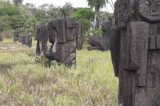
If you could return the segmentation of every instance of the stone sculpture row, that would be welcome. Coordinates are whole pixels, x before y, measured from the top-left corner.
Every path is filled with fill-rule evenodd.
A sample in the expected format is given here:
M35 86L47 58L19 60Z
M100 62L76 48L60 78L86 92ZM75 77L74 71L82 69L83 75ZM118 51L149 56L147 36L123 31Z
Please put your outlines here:
M15 31L13 36L13 40L14 42L18 41L19 42L23 44L21 45L25 45L30 48L32 47L32 38L33 36L31 32L30 32L27 34L22 34L21 31Z

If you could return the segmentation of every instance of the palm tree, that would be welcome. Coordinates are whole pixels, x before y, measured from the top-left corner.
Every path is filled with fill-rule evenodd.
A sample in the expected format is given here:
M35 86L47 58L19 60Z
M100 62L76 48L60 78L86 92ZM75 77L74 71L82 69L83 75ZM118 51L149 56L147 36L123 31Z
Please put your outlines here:
M13 0L14 4L17 6L22 4L23 2L23 0Z
M90 8L94 8L95 10L95 23L94 21L95 25L95 28L99 28L99 22L100 12L100 8L103 8L106 4L107 2L108 4L108 0L86 0L88 1L88 5L92 7Z

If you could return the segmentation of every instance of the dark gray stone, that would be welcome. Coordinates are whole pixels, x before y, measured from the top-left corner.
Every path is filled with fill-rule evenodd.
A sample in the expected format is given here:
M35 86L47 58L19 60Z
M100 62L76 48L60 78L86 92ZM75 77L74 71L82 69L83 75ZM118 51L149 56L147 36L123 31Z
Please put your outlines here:
M102 26L102 41L101 41L104 46L104 49L105 51L110 50L110 38L112 23L112 21L108 21L107 23L107 21L103 23Z
M18 42L22 43L22 36L19 36L18 38Z
M102 37L100 36L93 36L88 39L88 42L90 45L91 46L87 49L92 50L96 50L94 49L100 50L105 48L101 46Z
M160 91L159 93L160 85L160 48L159 44L160 38L160 0L117 0L115 6L115 26L112 30L111 35L111 50L112 60L115 72L115 74L119 79L119 104L123 106L160 106Z
M22 38L21 43L22 41L22 45L25 45L26 43L26 39L27 39L26 35L23 35Z
M25 45L30 48L32 47L32 33L28 33L30 34L19 37L20 41L22 44L23 45Z
M91 45L87 48L90 50L98 50L105 51L110 50L110 36L111 32L112 22L110 21L107 22L107 21L103 23L102 26L101 31L102 29L102 36L92 36L88 39L88 43Z
M118 28L114 27L112 27L110 44L111 46L110 47L112 60L114 69L115 76L118 77L119 73L119 72L120 66L119 68L120 64L120 61L119 63L120 59L120 30Z
M44 54L47 50L47 42L49 38L49 32L48 25L42 24L41 25L37 27L37 37L36 35L37 39L36 53L38 55Z
M89 45L88 50L98 50L105 51L109 49L108 46L110 45L106 45L104 44L109 43L108 40L106 42L105 39L101 36L91 36L90 38L89 36L88 42L90 46Z
M29 33L27 37L27 45L30 49L32 46L32 33Z
M160 20L160 8L159 3L160 5L160 0L139 0L138 3L139 3L138 7L138 11L140 14L140 16L148 21L153 22L159 22Z
M78 22L78 24L74 19L70 18L61 18L63 19L59 19L51 21L48 25L49 31L49 40L52 45L49 52L47 53L45 53L45 55L49 60L49 67L50 65L51 60L55 60L60 63L70 67L76 65L76 48L78 43L77 42L82 38L80 34L81 34L82 27L81 23ZM79 46L81 46L82 42L81 40ZM80 39L78 39L79 37Z
M76 38L77 45L77 49L79 49L79 50L83 48L84 35L83 32L83 26L81 22L76 21L76 28L77 40Z
M22 42L22 36L23 34L22 33L26 32L22 29L18 29L14 31L13 37L13 41L16 42L17 41Z

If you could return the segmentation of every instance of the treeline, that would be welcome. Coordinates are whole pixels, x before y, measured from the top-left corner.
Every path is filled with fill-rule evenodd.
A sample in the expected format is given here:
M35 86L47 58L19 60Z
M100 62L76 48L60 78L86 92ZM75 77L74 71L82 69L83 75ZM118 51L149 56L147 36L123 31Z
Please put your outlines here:
M10 36L13 34L7 33L6 35L6 32L13 32L16 30L22 30L22 31L24 34L26 30L28 33L28 31L33 33L34 36L36 32L36 26L42 23L45 23L50 21L51 20L64 17L72 17L82 22L84 26L84 32L86 36L88 36L90 32L89 31L91 30L89 30L92 23L90 22L93 22L95 17L95 13L93 12L91 8L73 8L71 4L70 3L66 3L63 7L55 7L54 5L50 4L44 4L37 7L34 4L28 3L24 5L16 4L16 5L9 2L1 1L0 2L0 33L3 33L3 36ZM103 12L101 12L103 18L110 16L110 14L108 15L107 13ZM104 18L103 20L105 20Z

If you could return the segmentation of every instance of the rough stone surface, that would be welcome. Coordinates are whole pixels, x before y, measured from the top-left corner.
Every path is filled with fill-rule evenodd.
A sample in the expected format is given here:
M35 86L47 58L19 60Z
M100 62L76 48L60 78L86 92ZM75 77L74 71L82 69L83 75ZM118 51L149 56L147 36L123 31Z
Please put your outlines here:
M24 34L21 34L25 32L26 31L22 29L18 29L14 31L13 37L13 41L16 42L17 41L22 42L22 35Z
M102 26L101 31L102 29L102 36L93 36L89 37L88 42L90 45L88 48L90 50L98 50L105 51L110 50L110 36L111 32L112 22L111 21L107 21L103 23Z
M104 45L102 43L102 37L100 36L92 36L88 39L88 43L90 44L90 47L87 49L92 50L104 50Z
M112 60L114 69L115 76L118 77L119 73L120 66L119 68L120 64L119 62L120 60L120 30L118 28L114 27L112 27L111 36L111 41L110 39L111 43L110 41L111 48L110 46Z
M76 26L77 32L76 30L77 36L77 40L76 38L77 45L77 49L82 49L83 47L84 36L83 31L83 26L81 22L76 21Z
M115 74L119 79L119 105L126 106L160 106L160 91L159 93L160 85L160 42L160 4L160 0L117 0L115 4L115 26L112 30L111 37L111 50L112 60L115 72Z
M32 33L29 33L27 37L28 40L27 45L30 49L32 46Z
M101 41L104 46L104 49L105 51L110 49L110 38L112 23L112 21L107 21L103 23L102 26L102 41Z
M51 60L56 60L58 62L70 67L71 66L75 66L76 64L76 48L77 46L81 47L82 45L82 40L81 42L82 36L82 31L81 33L82 27L81 23L78 22L78 24L74 19L70 18L61 18L63 19L59 19L51 21L48 25L49 27L49 40L52 45L49 52L45 54L46 56L49 60L49 65Z
M37 27L37 40L36 53L38 55L44 54L47 50L47 43L49 36L49 34L48 25L43 24Z
M23 45L25 45L29 47L30 49L32 46L32 33L27 34L29 35L25 35L21 37L22 46Z

